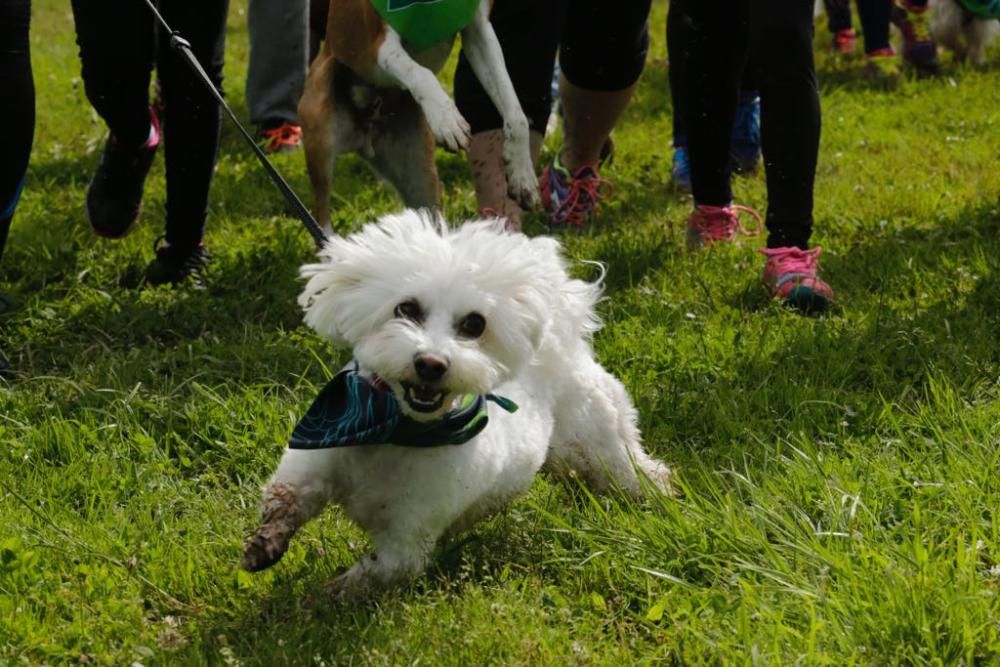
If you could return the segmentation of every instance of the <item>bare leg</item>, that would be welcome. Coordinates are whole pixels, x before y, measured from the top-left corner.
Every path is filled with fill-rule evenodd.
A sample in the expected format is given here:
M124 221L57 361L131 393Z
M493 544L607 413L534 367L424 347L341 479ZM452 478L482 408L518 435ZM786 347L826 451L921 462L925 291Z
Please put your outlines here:
M477 78L503 118L504 134L502 153L506 167L505 183L512 199L527 208L535 208L540 203L537 182L534 172L528 121L520 105L505 65L501 47L489 21L490 1L481 0L479 8L472 22L463 32L463 48L469 63Z
M560 80L560 94L563 107L564 139L560 159L569 172L573 173L582 166L595 164L599 162L604 145L629 102L637 86L637 83L618 91L601 91L587 90L576 86L561 75Z
M505 218L510 229L517 231L521 230L522 208L509 196L504 155L504 131L499 129L482 132L472 135L468 153L480 213L486 209L493 211L497 216ZM530 131L530 145L532 164L536 164L543 140L542 133Z

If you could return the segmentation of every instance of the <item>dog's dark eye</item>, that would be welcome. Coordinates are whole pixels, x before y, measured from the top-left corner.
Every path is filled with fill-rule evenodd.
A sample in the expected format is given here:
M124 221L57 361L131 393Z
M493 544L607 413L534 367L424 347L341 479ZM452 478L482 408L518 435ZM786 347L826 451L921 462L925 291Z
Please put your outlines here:
M468 338L477 338L481 336L485 330L486 322L485 318L478 313L473 312L467 315L458 322L456 329L461 336Z
M424 318L424 313L419 303L415 300L410 299L397 305L394 312L396 317L410 320L417 323L421 322Z

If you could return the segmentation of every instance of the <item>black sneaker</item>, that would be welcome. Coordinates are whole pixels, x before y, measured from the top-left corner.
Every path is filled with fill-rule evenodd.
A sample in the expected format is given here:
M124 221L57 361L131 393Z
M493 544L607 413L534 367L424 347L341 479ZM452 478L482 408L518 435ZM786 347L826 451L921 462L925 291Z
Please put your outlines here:
M151 130L149 139L143 146L136 148L123 147L113 135L108 139L99 165L87 192L87 208L91 224L95 232L102 237L116 239L126 235L137 220L141 206L144 182L151 166L160 141L160 127L157 114L150 108Z
M183 247L164 244L155 247L156 257L146 268L146 282L153 286L168 284L176 285L188 281L197 288L203 288L202 271L210 260L210 255L202 243L192 246Z

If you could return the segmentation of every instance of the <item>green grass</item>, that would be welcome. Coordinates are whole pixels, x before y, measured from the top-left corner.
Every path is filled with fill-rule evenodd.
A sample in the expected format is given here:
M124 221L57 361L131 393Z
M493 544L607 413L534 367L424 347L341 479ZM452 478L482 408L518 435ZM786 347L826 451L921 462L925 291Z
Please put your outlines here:
M67 4L38 0L33 31L39 122L28 185L0 271L0 283L20 307L2 319L3 347L18 371L0 382L0 664L452 664L609 664L652 663L963 664L1000 662L1000 239L1000 70L973 71L948 62L944 76L878 92L861 81L861 62L839 63L820 53L824 130L817 186L816 235L840 306L823 318L803 318L768 302L757 286L760 240L691 256L684 250L682 224L690 203L669 190L670 112L663 38L664 2L654 6L654 42L643 83L617 134L614 195L593 235L566 239L570 256L607 263L606 327L595 341L600 359L622 377L636 399L649 448L677 468L684 497L636 504L538 480L527 497L442 552L439 567L413 586L347 605L324 597L322 586L364 549L364 536L335 510L307 527L279 567L254 577L236 569L242 539L254 525L259 485L272 470L293 422L344 357L299 324L297 265L310 258L310 241L228 124L214 186L207 240L216 257L207 291L133 290L163 224L164 180L159 161L147 185L142 225L126 242L104 242L89 232L82 200L105 133L83 96ZM399 205L355 158L338 165L336 223L345 231ZM246 57L244 2L233 3L225 88L241 115ZM473 214L474 202L463 159L441 155L447 213L455 220ZM277 164L304 198L309 194L301 154L280 157ZM735 182L740 202L765 208L762 174Z

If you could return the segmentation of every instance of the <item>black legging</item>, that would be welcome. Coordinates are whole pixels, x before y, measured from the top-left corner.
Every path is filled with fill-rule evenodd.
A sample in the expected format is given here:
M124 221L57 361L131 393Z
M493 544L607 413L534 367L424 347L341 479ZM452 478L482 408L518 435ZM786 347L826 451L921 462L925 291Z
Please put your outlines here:
M218 149L221 123L220 111L216 101L177 54L172 51L162 31L155 29L151 13L143 0L72 0L85 89L89 100L117 140L127 145L139 146L147 139L150 127L148 107L151 72L155 61L161 93L167 190L166 217L166 241L172 245L190 246L199 242L203 236L210 184ZM161 0L157 3L168 24L191 43L193 51L215 84L221 87L228 0L208 0L201 2L186 0Z
M857 0L857 8L862 27L866 54L890 47L890 32L891 0ZM850 0L823 0L827 14L829 30L833 34L845 29L852 29L852 20L850 6Z
M562 73L573 84L586 90L615 91L626 89L637 81L643 70L649 41L647 23L651 0L628 0L614 4L603 0L495 0L490 19L503 51L506 66L522 107L533 130L544 132L551 109L551 83L557 48ZM502 128L502 120L462 53L456 70L454 87L457 106L469 123L474 133Z
M0 0L0 91L4 91L0 97L0 144L0 256L2 256L11 223L23 184L33 139L35 119L35 96L30 57L29 36L30 14L30 0Z
M767 226L769 247L797 246L806 249L812 228L813 189L820 134L820 109L812 49L812 1L804 0L672 0L668 18L668 51L678 100L690 151L694 200L701 205L726 206L732 201L729 166L730 131L738 99L740 79L749 50L753 50L762 104L761 134L768 194Z

